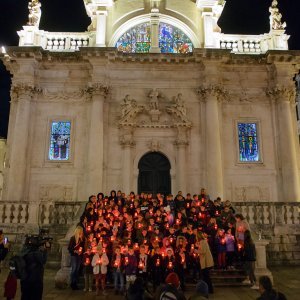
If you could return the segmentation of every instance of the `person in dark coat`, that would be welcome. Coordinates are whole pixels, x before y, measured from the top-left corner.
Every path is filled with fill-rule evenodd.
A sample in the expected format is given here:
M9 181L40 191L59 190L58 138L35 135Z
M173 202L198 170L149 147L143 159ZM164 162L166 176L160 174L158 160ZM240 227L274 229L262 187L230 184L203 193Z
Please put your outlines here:
M22 255L25 261L26 267L26 271L27 275L25 279L21 280L21 300L42 300L43 291L43 287L44 267L46 263L47 259L47 249L46 245L40 246L37 242L37 244L30 242L26 240L25 244L21 252Z
M283 293L277 292L277 291L273 289L271 279L267 276L261 276L259 279L259 291L261 294L261 296L256 299L259 300L287 300L287 299Z
M4 298L5 296L7 300L11 300L15 298L16 293L17 289L17 279L15 273L12 271L10 271L7 278L5 283L4 286Z

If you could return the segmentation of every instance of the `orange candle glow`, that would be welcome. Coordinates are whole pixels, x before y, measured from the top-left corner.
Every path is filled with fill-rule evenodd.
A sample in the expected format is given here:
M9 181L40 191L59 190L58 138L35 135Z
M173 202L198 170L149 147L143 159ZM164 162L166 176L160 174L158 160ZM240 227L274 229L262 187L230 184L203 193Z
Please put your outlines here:
M156 262L156 266L160 266L160 259L157 259Z

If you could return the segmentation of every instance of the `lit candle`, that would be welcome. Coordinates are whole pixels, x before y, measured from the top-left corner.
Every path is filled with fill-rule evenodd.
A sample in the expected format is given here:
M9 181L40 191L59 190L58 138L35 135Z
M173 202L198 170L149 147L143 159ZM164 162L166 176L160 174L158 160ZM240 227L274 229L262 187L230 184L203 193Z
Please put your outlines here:
M87 257L85 261L85 263L86 265L90 264L90 259Z
M139 262L139 268L142 269L144 268L144 266L143 262Z
M225 238L222 238L221 241L222 244L224 245L226 242Z
M168 268L170 269L173 268L173 263L170 261L168 264Z
M218 228L218 225L216 223L214 226L215 230L219 229Z
M80 246L78 250L79 254L81 254L83 249L82 250L82 246L81 248Z
M131 243L131 239L128 239L128 240L127 244L130 245Z
M161 255L162 255L162 259L163 258L165 257L165 253L163 251Z
M156 266L160 266L160 259L157 259L156 262Z
M143 243L146 244L147 244L147 239L144 239Z
M173 242L173 238L171 236L170 241L171 245Z
M151 225L150 227L149 225L148 230L151 231L153 230Z
M158 236L156 236L155 239L156 242L160 241L159 240Z
M128 257L125 257L125 263L127 266L129 262Z
M176 224L179 225L180 224L180 220L178 219L176 219Z
M115 237L113 236L111 236L111 241L114 241L115 239Z
M194 250L194 244L191 244L191 250Z
M188 202L186 206L188 209L190 205Z
M184 264L185 262L185 258L182 257L181 262L181 264Z
M237 246L238 246L238 250L239 252L242 248L242 246L239 242Z
M201 212L199 212L199 218L201 218Z

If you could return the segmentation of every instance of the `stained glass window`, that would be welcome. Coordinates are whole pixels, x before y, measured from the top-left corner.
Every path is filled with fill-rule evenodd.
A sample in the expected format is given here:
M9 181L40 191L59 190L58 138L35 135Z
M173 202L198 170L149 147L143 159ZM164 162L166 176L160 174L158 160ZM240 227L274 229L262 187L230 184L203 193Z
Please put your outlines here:
M260 157L258 141L257 134L257 123L238 123L238 127L239 149L239 161L242 162L258 162L260 161Z
M149 52L150 47L151 43L150 30L150 23L143 23L132 28L122 35L121 37L116 44L118 51L129 53L145 53Z
M193 51L193 46L191 40L179 29L171 25L164 23L160 23L159 30L159 46L161 50L161 53L188 53Z
M70 143L71 123L70 121L55 121L51 123L51 135L50 139L49 156L49 160L55 160L64 161L69 160Z
M122 35L116 44L117 49L122 52L129 53L148 53L151 45L150 24L149 22L147 23L140 24L132 28ZM162 53L188 53L193 51L193 45L191 41L186 34L185 34L179 29L171 25L164 23L160 23L159 28L159 45Z

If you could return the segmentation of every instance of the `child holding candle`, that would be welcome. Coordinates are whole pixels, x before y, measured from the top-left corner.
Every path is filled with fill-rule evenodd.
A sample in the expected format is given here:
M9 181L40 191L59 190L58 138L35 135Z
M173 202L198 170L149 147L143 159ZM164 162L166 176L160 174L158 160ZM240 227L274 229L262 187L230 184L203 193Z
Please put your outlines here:
M175 270L175 261L174 252L172 248L167 248L166 251L166 256L164 262L165 277L167 277L168 274L174 272Z
M87 291L91 292L92 291L93 277L93 269L91 264L92 260L92 253L90 248L89 247L83 255L83 271L85 282L85 286L84 290L85 292Z
M106 282L107 267L109 263L110 262L105 251L104 253L102 246L98 244L96 253L93 257L91 265L93 266L93 273L95 278L96 288L96 295L99 295L100 289L100 284L101 282L101 286L103 295L107 295L106 290L105 292Z
M218 266L221 270L222 268L225 269L226 267L226 241L224 231L223 229L218 229L216 237L216 244L217 254Z
M124 258L122 254L121 255L121 250L120 246L117 246L115 249L111 262L112 271L114 280L114 284L115 294L122 294L124 290L124 278L123 274L124 264Z
M231 228L230 227L227 231L226 235L225 233L226 247L226 254L228 269L234 269L233 262L235 255L235 239L231 232Z
M130 284L133 284L134 280L135 282L137 271L137 260L136 256L134 252L134 248L133 247L129 247L128 249L128 253L129 254L125 255L124 261L124 265L126 280L126 289L128 290Z

